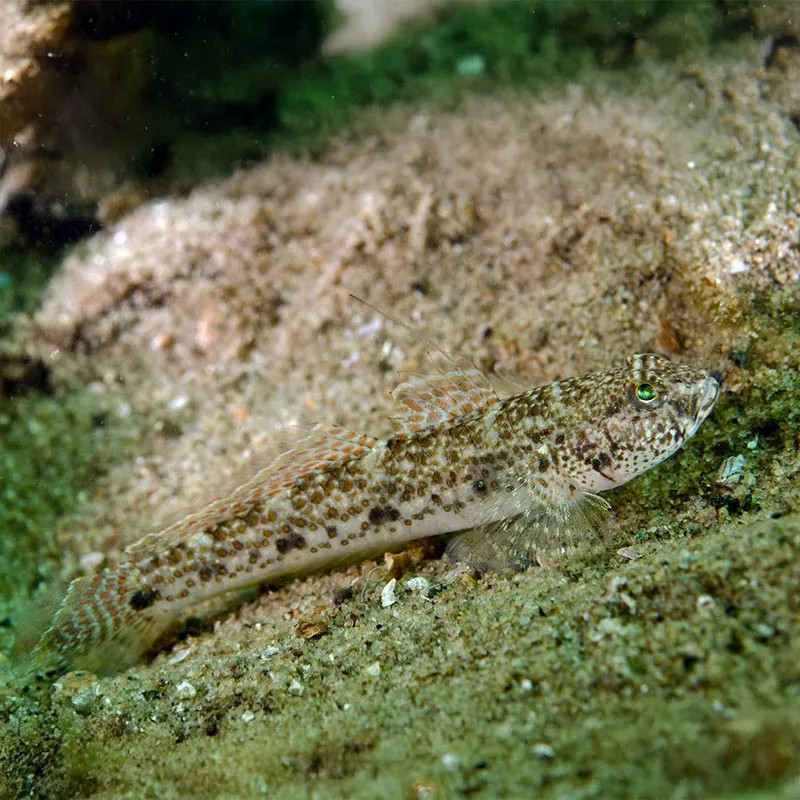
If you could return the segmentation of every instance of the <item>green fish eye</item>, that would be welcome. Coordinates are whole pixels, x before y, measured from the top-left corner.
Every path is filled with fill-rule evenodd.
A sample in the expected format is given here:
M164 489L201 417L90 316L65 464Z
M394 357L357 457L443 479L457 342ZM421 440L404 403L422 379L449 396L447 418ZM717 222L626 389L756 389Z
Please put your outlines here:
M636 398L642 402L648 403L653 401L656 397L656 392L653 386L648 383L642 383L637 386L636 391Z

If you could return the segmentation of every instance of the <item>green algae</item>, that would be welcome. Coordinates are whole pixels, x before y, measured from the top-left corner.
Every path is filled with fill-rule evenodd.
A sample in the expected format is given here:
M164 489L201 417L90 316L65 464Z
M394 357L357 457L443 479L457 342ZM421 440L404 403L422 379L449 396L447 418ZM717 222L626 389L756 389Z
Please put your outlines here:
M59 527L111 465L124 456L135 437L126 424L110 415L91 394L81 391L61 392L58 397L33 395L0 399L0 568L0 615L6 619L6 626L2 628L3 650L7 651L14 619L18 621L28 600L40 584L52 579L61 563L60 544L56 535Z
M518 86L533 89L569 81L590 79L600 69L623 69L641 63L644 58L674 58L703 51L711 45L748 32L747 16L729 15L714 2L603 2L536 0L532 2L498 2L483 4L453 4L441 12L435 25L410 24L402 27L391 40L369 52L323 58L288 79L277 96L277 138L282 147L316 149L329 135L349 123L355 109L411 101L450 105L475 89L490 92L501 86ZM464 67L469 64L481 65L470 70Z
M14 711L21 738L12 741L9 762L18 793L89 797L218 795L236 797L271 791L283 797L404 797L427 785L438 796L647 797L702 797L750 787L777 786L797 773L800 735L800 653L794 632L800 581L795 553L800 543L800 517L745 525L733 524L689 543L679 540L653 544L639 561L600 566L587 559L570 579L536 570L511 578L488 576L472 587L439 574L430 576L437 593L428 600L400 585L398 606L392 612L355 597L327 615L330 635L304 642L285 631L271 639L279 651L264 659L262 648L222 657L203 666L161 668L151 675L131 673L85 716L59 695L44 698L36 714ZM15 759L28 768L38 759L30 745L48 730L58 745L36 780L26 780ZM161 753L145 779L137 763L155 748ZM197 694L181 701L178 687L188 680Z
M51 276L58 261L56 257L16 247L0 248L0 335L2 335L2 324L14 314L29 312L34 308L46 283Z
M639 66L647 61L692 58L714 46L753 34L756 14L748 3L729 7L709 0L593 2L589 0L502 0L486 4L456 3L440 8L433 20L401 24L389 40L365 52L329 55L321 47L340 19L330 1L299 3L271 2L148 4L124 14L78 4L73 29L76 52L91 66L88 86L98 106L120 104L117 114L92 120L95 129L114 139L126 162L115 167L121 174L183 186L262 158L275 149L317 154L326 148L331 135L346 129L360 109L410 102L450 107L468 92L492 92L501 87L516 86L534 90L575 81L589 82L599 73ZM119 97L119 84L105 85L102 75L124 71L128 96ZM119 122L129 117L140 120L137 126Z

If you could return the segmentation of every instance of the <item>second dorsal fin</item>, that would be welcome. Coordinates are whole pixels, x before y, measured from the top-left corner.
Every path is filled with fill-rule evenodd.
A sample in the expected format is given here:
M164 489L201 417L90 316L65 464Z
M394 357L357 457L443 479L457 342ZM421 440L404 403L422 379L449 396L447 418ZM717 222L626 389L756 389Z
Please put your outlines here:
M351 432L336 426L319 425L314 428L309 436L299 440L265 467L255 473L245 482L237 486L229 493L213 502L201 510L186 516L158 532L149 534L128 547L127 553L145 554L154 549L160 550L167 543L176 543L221 521L247 512L252 505L294 485L297 481L337 463L360 457L375 447L379 440L368 435Z
M399 435L436 430L453 424L456 420L485 409L498 402L499 397L484 375L477 369L451 371L445 374L414 379L398 386L393 393L397 406L391 422Z

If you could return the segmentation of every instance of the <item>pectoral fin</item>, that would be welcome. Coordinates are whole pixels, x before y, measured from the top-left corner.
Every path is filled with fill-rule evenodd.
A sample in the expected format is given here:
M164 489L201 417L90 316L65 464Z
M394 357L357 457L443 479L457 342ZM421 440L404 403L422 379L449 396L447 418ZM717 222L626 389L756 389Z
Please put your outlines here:
M457 534L450 539L447 548L447 554L452 560L464 562L479 570L510 571L520 571L536 563L538 557L576 543L596 532L603 526L610 505L598 495L586 494L576 501L556 506L537 505L517 516L491 523Z

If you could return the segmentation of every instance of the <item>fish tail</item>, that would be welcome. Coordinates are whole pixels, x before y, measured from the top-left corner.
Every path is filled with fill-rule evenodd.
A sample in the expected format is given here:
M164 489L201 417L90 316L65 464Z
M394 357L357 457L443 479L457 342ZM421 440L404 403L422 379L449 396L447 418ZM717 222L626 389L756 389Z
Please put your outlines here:
M86 669L100 674L112 671L135 661L169 625L171 616L148 600L147 593L133 589L140 574L134 563L123 563L102 570L94 575L78 578L69 585L65 596L39 641L23 660L19 671L25 675L48 675L76 669Z

